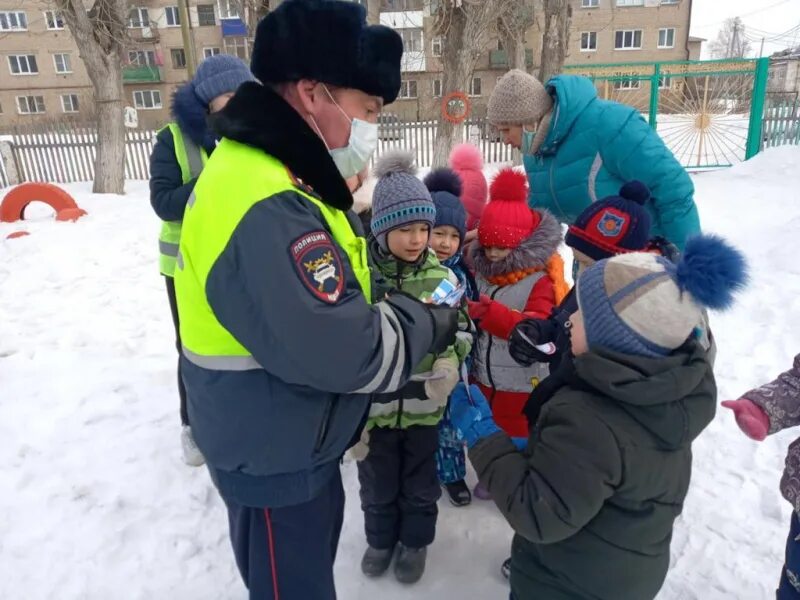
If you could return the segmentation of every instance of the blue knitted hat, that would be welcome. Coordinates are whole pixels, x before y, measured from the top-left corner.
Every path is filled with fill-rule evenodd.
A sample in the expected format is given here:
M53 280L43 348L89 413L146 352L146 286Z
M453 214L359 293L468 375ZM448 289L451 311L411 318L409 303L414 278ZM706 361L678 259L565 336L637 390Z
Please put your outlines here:
M191 84L195 93L204 105L208 106L213 99L227 93L235 92L242 83L255 80L246 63L237 57L229 55L220 54L207 58L200 63Z
M371 229L372 233L383 250L389 252L386 239L389 232L400 227L413 223L426 222L432 229L436 216L436 210L430 193L424 184L416 176L416 169L413 156L410 152L396 150L385 153L377 162L373 172L378 179L373 195Z
M745 257L719 237L711 236L697 236L688 241L683 255L677 264L653 253L628 253L598 262L587 269L578 280L577 295L589 348L601 347L626 354L655 358L667 355L684 344L701 321L703 310L707 308L721 310L731 307L736 292L745 286L748 278Z
M634 180L623 185L618 196L610 196L591 204L583 211L569 228L564 241L567 245L596 261L624 253L645 250L650 238L651 217L644 205L650 197L650 193L645 184Z
M434 228L442 226L452 226L458 231L461 245L463 245L466 233L466 222L467 216L465 208L460 199L462 191L462 183L460 178L454 170L447 168L440 168L429 173L423 181L430 192L436 209L436 216Z

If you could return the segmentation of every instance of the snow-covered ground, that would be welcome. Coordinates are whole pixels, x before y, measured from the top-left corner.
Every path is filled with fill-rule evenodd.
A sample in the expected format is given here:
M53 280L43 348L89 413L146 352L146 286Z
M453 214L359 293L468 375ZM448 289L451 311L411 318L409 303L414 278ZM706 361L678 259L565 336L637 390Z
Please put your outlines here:
M90 215L74 224L53 222L47 210L30 210L34 219L21 224L0 224L0 598L13 600L246 598L228 546L225 511L205 470L185 467L180 461L173 333L162 282L156 267L158 221L150 209L145 182L129 182L126 197L90 195L88 184L67 186ZM732 169L694 176L704 229L726 235L749 254L754 281L733 312L713 319L720 350L717 366L720 399L732 398L784 370L800 347L800 271L795 246L800 223L800 147L776 148ZM684 514L676 523L671 570L659 600L769 599L778 578L790 509L777 490L786 447L797 432L786 432L759 444L742 437L728 412L721 412L695 445L695 471ZM499 577L499 564L507 555L511 531L490 504L481 502L457 510L442 500L437 538L429 554L428 573L414 589L404 589L389 576L373 582L363 579L358 567L364 544L354 465L346 461L347 512L336 572L340 599L506 599L508 587ZM31 236L5 241L8 233L27 229Z

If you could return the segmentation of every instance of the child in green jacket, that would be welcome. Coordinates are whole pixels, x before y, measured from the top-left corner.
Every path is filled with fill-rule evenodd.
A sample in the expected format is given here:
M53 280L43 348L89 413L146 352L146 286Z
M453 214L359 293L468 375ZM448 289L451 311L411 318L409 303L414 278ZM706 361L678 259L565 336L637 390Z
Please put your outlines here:
M520 451L492 420L491 410L477 388L457 388L451 399L451 417L467 443L472 464L516 534L512 543L511 588L513 600L647 600L656 597L668 571L673 523L682 510L691 475L691 445L715 415L716 385L708 354L696 338L704 308L725 309L733 303L733 293L747 281L744 257L717 237L691 238L678 265L652 253L631 253L598 262L582 273L577 284L578 312L571 317L572 367L532 425L526 449Z
M415 583L424 573L427 546L434 540L440 490L435 461L438 444L438 423L442 416L449 396L459 379L460 366L472 347L467 313L462 318L463 333L454 345L441 354L427 356L417 368L412 380L397 392L375 395L362 441L367 442L368 454L358 465L361 500L368 546L362 561L362 571L369 576L381 576L388 568L397 545L398 551L394 574L402 583ZM378 178L373 200L371 255L387 285L423 301L430 300L434 291L445 279L458 286L458 278L446 267L442 266L428 246L436 212L429 191L417 177L411 154L399 152L386 154L376 165L375 174Z

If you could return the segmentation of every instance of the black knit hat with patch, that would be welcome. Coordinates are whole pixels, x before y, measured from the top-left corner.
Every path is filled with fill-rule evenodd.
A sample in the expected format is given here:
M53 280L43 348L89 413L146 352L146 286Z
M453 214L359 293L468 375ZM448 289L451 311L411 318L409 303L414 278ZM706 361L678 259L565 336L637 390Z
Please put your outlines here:
M370 95L382 97L387 105L397 98L401 82L400 69L403 45L400 35L389 27L367 25L365 8L354 2L338 0L286 0L258 24L254 43L251 64L252 73L264 84L289 82L310 79L341 87L358 89Z

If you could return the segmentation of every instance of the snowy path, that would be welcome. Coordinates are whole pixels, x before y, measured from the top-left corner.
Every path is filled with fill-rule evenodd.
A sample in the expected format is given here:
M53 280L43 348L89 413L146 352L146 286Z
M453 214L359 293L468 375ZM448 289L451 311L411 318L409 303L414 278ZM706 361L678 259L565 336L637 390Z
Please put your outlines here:
M185 467L179 460L179 427L171 323L156 263L157 220L150 209L144 182L130 182L126 198L91 196L88 185L69 186L90 216L75 224L58 224L44 217L21 225L0 225L0 599L189 599L246 598L228 547L225 512L204 470ZM783 370L800 347L800 267L797 260L796 235L800 228L800 148L780 148L727 171L699 175L695 178L705 230L725 234L749 253L755 281L734 313L713 320L720 348L717 369L720 399L730 398ZM695 474L684 514L677 524L673 546L673 566L659 600L754 600L771 597L780 567L790 508L777 490L785 449L795 434L787 432L757 445L740 435L728 413L721 413L695 445ZM504 599L508 596L497 570L507 553L511 532L490 504L480 503L459 510L442 501L440 523L424 580L413 589L403 589L389 577L366 582L357 569L364 544L354 465L348 462L343 469L349 501L336 572L340 598L345 600L419 598ZM27 238L5 241L6 235L22 228L32 232Z

